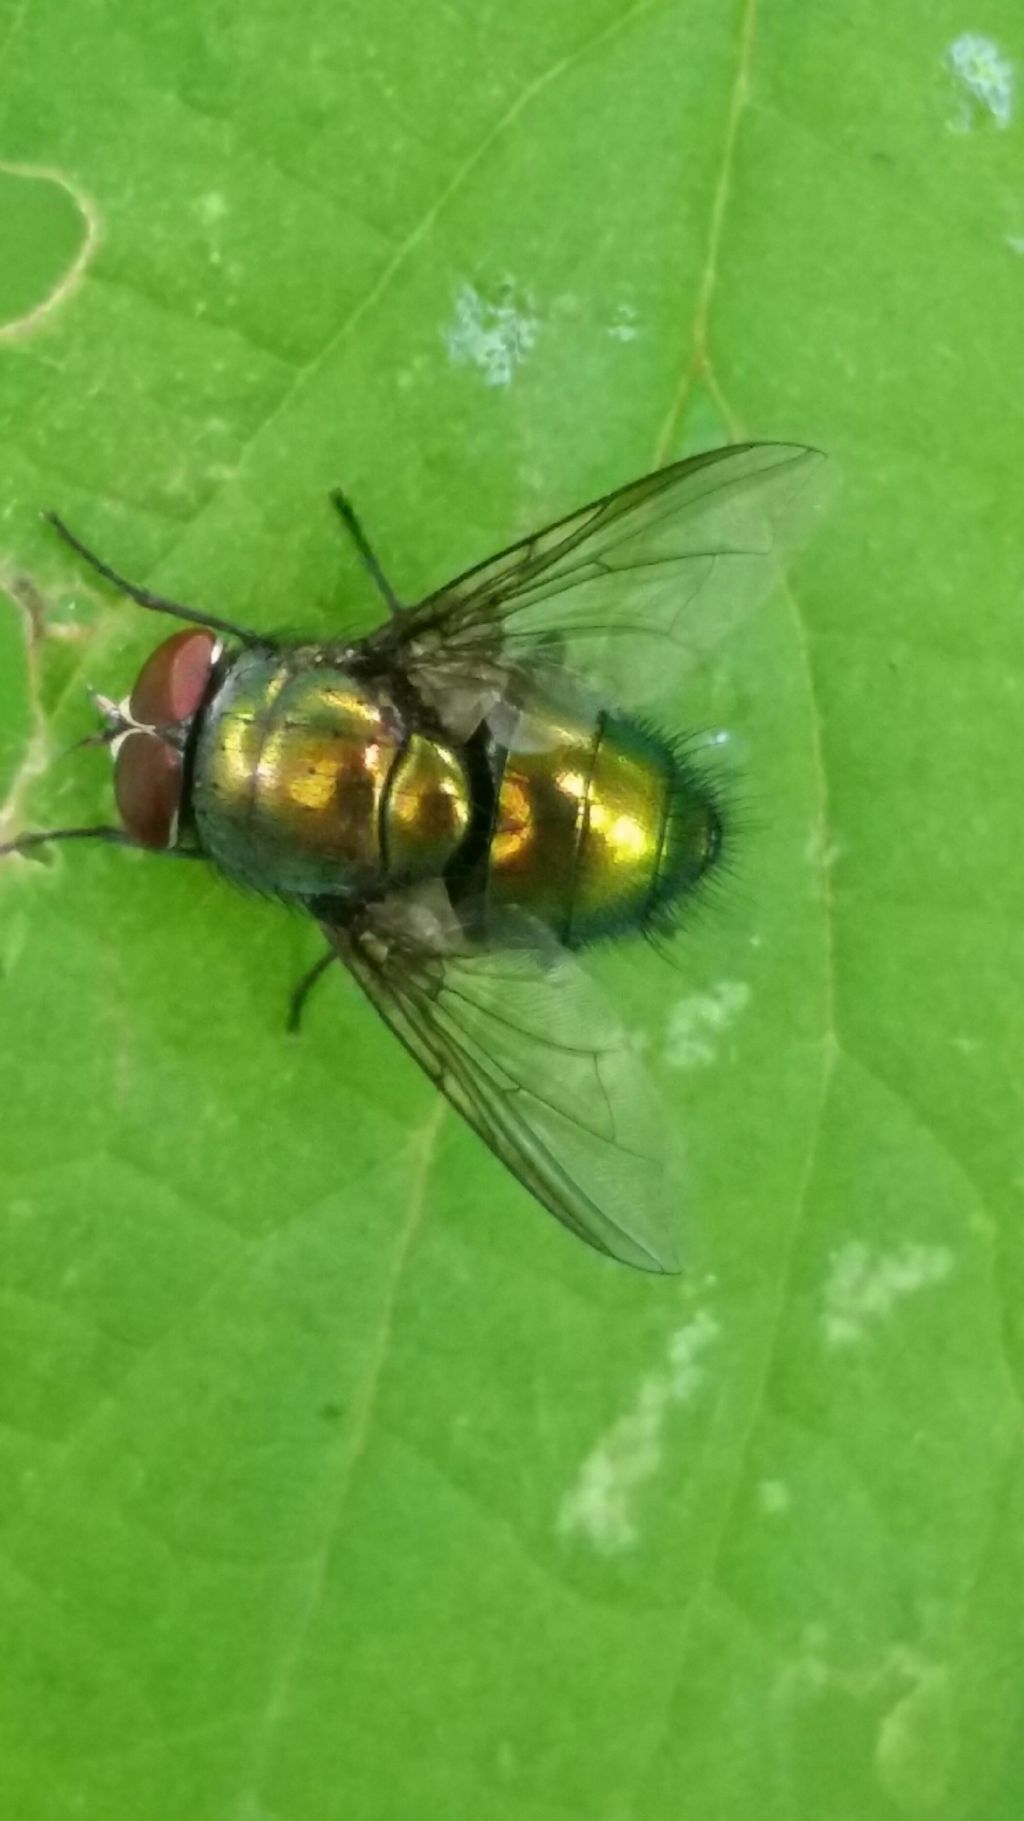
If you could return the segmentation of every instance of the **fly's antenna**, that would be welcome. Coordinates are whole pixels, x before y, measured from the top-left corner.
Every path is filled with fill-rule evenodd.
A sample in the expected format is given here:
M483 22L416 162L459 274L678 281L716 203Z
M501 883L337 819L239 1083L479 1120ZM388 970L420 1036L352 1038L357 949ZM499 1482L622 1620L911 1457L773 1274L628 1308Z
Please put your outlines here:
M80 750L92 747L109 746L124 728L124 720L120 708L114 701L91 686L87 686L87 692L95 708L105 724L102 728L95 730L77 740L57 755L58 763Z
M61 762L82 749L94 747L109 746L117 734L117 728L109 726L85 735L57 754L55 762Z

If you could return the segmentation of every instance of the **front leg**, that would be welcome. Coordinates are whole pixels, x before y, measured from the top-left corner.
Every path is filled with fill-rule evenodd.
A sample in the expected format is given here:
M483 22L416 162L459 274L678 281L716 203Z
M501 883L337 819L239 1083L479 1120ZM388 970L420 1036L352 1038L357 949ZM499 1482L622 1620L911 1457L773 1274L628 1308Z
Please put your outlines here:
M23 855L38 847L61 841L90 839L112 845L177 859L207 859L207 855L198 849L180 848L156 848L139 840L121 827L110 825L97 825L28 832L0 846L0 859L15 855Z

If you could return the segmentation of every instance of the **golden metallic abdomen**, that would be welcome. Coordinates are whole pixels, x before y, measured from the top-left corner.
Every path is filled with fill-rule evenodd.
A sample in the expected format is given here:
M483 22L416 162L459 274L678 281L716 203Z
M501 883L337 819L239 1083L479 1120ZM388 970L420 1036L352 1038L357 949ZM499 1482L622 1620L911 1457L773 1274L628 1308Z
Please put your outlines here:
M629 718L598 711L564 710L539 690L525 703L500 766L488 881L487 908L496 918L514 906L528 911L548 925L561 941L573 947L649 923L711 863L718 848L718 816L707 794L683 766L668 741Z

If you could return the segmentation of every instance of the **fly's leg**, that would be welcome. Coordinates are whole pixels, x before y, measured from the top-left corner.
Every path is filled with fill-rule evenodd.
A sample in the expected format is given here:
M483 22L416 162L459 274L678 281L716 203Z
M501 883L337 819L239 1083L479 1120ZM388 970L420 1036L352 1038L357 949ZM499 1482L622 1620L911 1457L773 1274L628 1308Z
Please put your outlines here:
M399 617L405 610L387 578L373 550L350 501L339 488L331 492L330 498L374 583L393 617Z
M36 848L53 842L80 839L92 839L112 845L183 859L206 859L205 855L197 849L176 848L166 849L152 848L137 840L124 829L111 825L96 825L29 832L9 842L0 844L0 860L13 855L22 855Z
M63 540L101 576L138 605L146 609L167 614L185 622L201 626L238 640L247 646L259 643L259 636L231 622L172 601L127 580L90 550L54 512L46 511L42 515L54 528Z
M337 951L332 948L326 951L308 971L299 983L291 996L286 1029L291 1033L298 1033L303 1013L310 994L323 974L331 964L339 959Z

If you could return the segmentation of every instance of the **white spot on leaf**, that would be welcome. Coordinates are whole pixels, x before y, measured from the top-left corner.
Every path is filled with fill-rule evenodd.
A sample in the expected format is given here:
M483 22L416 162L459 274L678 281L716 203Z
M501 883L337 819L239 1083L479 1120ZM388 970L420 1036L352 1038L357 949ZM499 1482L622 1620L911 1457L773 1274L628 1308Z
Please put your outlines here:
M529 295L517 299L512 281L506 281L496 302L487 301L471 284L464 285L456 295L453 320L442 332L450 356L455 364L476 366L489 386L507 386L535 345L539 327Z
M871 1324L885 1318L899 1302L949 1277L955 1260L949 1248L910 1242L890 1252L873 1251L863 1242L852 1242L834 1253L825 1289L822 1321L827 1342L833 1349L855 1344Z
M721 1039L744 1010L750 999L750 988L745 982L723 981L707 993L689 995L677 1003L669 1017L664 1049L665 1059L673 1068L688 1069L708 1065L714 1060Z
M961 104L950 124L953 130L964 132L972 130L978 113L987 114L1000 130L1008 128L1013 115L1015 79L1014 66L993 41L978 33L965 31L950 45L947 53L948 65L959 87Z
M558 1532L563 1536L582 1536L604 1555L618 1554L636 1545L639 1533L635 1507L640 1493L662 1465L665 1424L672 1408L691 1402L703 1385L707 1371L705 1354L720 1332L717 1321L704 1311L670 1336L664 1365L643 1379L633 1406L619 1418L586 1458L558 1513Z

